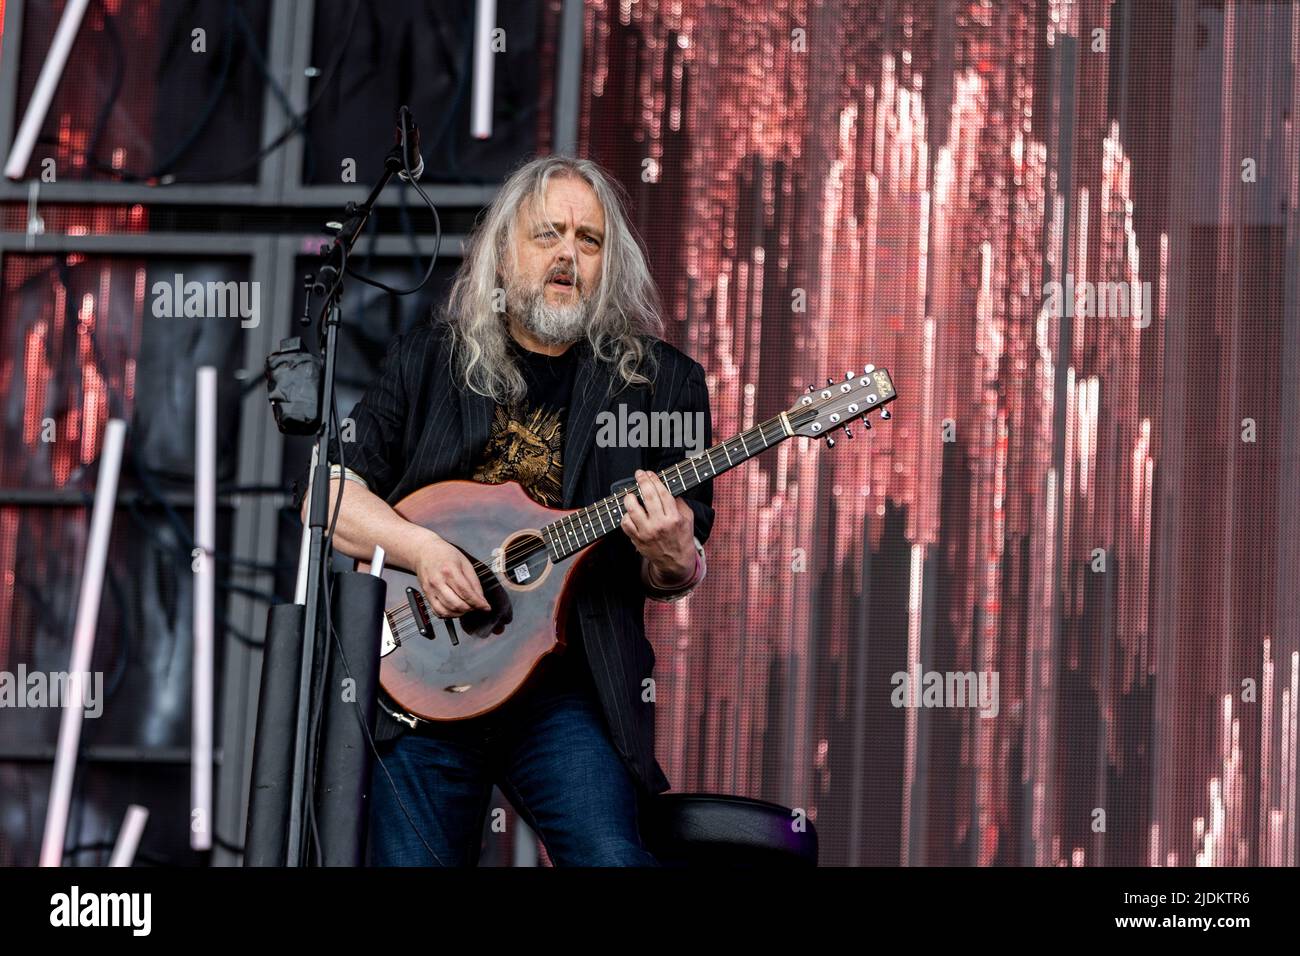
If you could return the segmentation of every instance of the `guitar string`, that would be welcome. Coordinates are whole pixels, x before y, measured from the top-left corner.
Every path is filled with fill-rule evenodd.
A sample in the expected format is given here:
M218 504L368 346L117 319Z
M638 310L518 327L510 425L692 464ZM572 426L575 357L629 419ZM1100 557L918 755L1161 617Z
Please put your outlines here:
M672 467L673 475L666 469L660 475L674 497L696 486L689 485L685 469L689 465L696 474L697 485L709 480L773 446L765 432L768 427L777 426L783 438L784 432L778 416L709 449L699 457L706 458L707 477L700 478L697 459L686 459ZM592 543L618 526L623 514L621 493L600 500L552 524L550 528L560 526L578 546L559 557L562 559ZM743 437L751 432L757 432L765 447L759 452L749 453ZM740 461L733 463L727 446L740 441L742 451ZM720 451L728 463L722 468L713 458ZM672 480L680 481L682 488L677 493L672 490ZM604 523L608 518L611 526L607 530ZM640 499L640 494L629 489L628 493L633 493Z
M575 513L594 511L598 514L597 520L594 524L589 517L586 521L586 531L580 523L577 534L585 535L588 531L593 534L592 540L584 542L575 550L580 550L612 531L619 524L614 519L614 511L622 516L621 499L616 496L610 496ZM504 552L504 564L515 565L522 560L526 561L541 551L555 551L558 560L563 560L574 552L560 554L561 549L554 544L556 537L555 528L575 516L571 515L545 526L541 530L542 544L513 545ZM386 612L392 628L403 632L393 634L400 644L401 637L420 632L415 613L407 602L396 605ZM475 561L475 572L481 584L497 584L496 573L487 566ZM669 476L664 484L668 485L674 478L683 484L682 492L689 490L685 485L685 476L678 465L676 476ZM602 506L611 526L606 530L604 523L606 518L598 515ZM629 489L628 493L640 496L639 492L633 492ZM713 475L719 474L715 467Z
M632 494L641 500L640 491L628 488L627 492L609 496L574 512L540 529L541 545L533 541L525 545L515 544L506 549L503 556L505 564L514 565L529 559L541 551L554 552L557 560L563 560L593 543L619 526L622 514L622 494ZM734 436L706 451L700 457L704 457L710 470L706 478L700 478L696 459L687 458L668 469L658 474L675 498L696 486L688 485L684 468L689 464L696 475L698 485L738 465L732 461L728 445L739 442L742 450L740 464L773 446L765 431L770 427L777 426L782 440L787 437L779 415ZM413 630L418 635L419 627L409 601L397 605L385 612L398 643ZM816 418L819 411L818 402L793 413L786 413L793 430ZM475 571L480 583L499 585L495 571L475 559ZM566 531L569 537L579 542L576 548L561 554L561 548L556 546L557 528ZM744 439L746 435L754 432L765 443L762 450L750 453ZM727 462L726 468L719 468L713 457L720 450ZM670 486L674 479L682 484L681 492L673 493ZM607 516L610 521L610 529L603 527ZM886 401L870 407L882 408ZM597 516L594 524L590 514ZM590 533L590 540L583 540Z
M560 550L552 543L556 536L555 528L578 517L577 532L570 531L570 536L582 542L576 550L580 550L612 531L619 524L614 519L614 514L622 515L621 496L612 495L546 526L541 529L542 546L532 543L525 546L513 546L505 551L505 563L513 565L521 558L526 559L543 550L554 550L561 561L573 552L559 555ZM769 420L708 450L704 454L712 471L707 478L699 480L709 480L735 465L726 446L739 440L743 453L748 451L743 438L750 431L756 431L763 442L765 451L772 446L764 430L770 426L779 425L780 421L779 417ZM408 601L386 612L397 644L404 638L420 632L420 626ZM698 466L688 459L673 466L673 475L667 469L659 475L671 491L671 483L674 479L682 484L682 493L688 490L685 466L690 463L699 478ZM496 574L480 562L475 562L477 575L481 584L496 583ZM720 469L712 458L718 451L722 452L728 463L727 468ZM587 516L585 531L579 517L593 511L598 518L595 523ZM582 541L582 537L589 531L593 536L591 541ZM610 521L610 528L605 530L604 523L606 515ZM487 571L491 577L485 579L479 567ZM630 488L627 494L634 494L640 499L639 489L634 493ZM740 463L753 455L744 454ZM547 541L549 531L551 540ZM598 525L601 531L595 530Z
M618 527L623 514L621 495L611 495L540 529L542 542L540 546L534 541L524 545L516 544L505 550L504 564L514 565L544 550L555 552L558 561L567 558L573 551L561 554L561 548L556 546L557 529L577 519L576 530L568 529L569 536L580 543L574 551L581 550ZM699 468L688 459L659 474L669 490L674 480L682 484L681 494L688 490L685 466L690 463L698 478ZM713 457L719 450L730 463L731 457L725 446L740 440L742 449L746 448L743 433L704 452L712 471L706 481L735 465L720 469ZM414 624L416 615L408 602L396 604L388 613L391 628L395 621L398 625ZM496 584L496 573L481 562L476 562L476 574L481 584ZM766 450L772 445L764 431L769 427L779 424L779 416L749 430L758 432ZM630 489L626 492L640 498L640 492ZM594 522L589 514L596 514ZM607 519L610 527L604 527ZM415 624L416 634L420 628Z
M508 548L505 554L505 564L515 565L521 557L526 560L542 550L554 551L560 561L583 549L618 526L613 514L622 515L621 495L612 495L541 528L543 543L540 547L534 543L521 547ZM681 493L689 490L685 467L690 464L700 484L735 466L727 449L728 445L739 441L742 449L741 463L754 455L747 454L744 435L755 431L764 444L764 451L773 445L766 433L767 428L780 425L779 415L704 452L711 472L707 478L699 479L699 468L692 459L686 459L669 469L659 475L669 489L674 479L682 485ZM387 612L397 642L412 633L419 634L420 628L409 601L397 605ZM557 528L564 528L567 522L569 537L579 541L579 547L560 555L561 549L554 545ZM481 583L497 584L495 572L480 562L476 562L476 573ZM720 468L713 458L721 450L728 463L726 468ZM640 492L629 489L627 494L633 494L640 500ZM604 523L607 516L610 521L610 529L605 529ZM490 577L485 579L479 567L487 571ZM596 522L591 521L590 513L596 514ZM583 540L588 534L592 538L588 541Z

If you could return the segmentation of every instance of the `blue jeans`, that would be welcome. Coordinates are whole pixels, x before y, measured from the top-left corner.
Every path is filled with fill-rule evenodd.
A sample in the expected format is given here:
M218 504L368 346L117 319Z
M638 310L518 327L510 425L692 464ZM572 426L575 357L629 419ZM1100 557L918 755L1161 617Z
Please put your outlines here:
M556 866L659 866L642 842L637 825L641 791L612 743L593 691L547 680L544 672L504 705L480 717L444 723L408 733L377 746L383 765L374 767L369 843L371 866L472 866L477 864L486 814L494 782L542 841Z

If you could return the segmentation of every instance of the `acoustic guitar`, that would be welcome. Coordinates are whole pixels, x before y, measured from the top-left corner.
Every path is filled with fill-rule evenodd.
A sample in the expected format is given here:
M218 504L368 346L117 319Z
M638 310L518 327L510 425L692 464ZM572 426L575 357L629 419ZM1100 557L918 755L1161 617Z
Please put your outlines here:
M597 541L620 528L625 494L640 494L630 479L612 495L580 509L554 509L536 503L516 481L492 485L455 479L426 486L393 506L403 518L433 531L463 552L473 565L491 610L473 609L455 620L438 618L431 613L415 575L398 567L383 568L389 598L382 625L380 683L383 691L400 712L388 711L408 723L465 719L490 711L511 697L541 660L564 644L570 587L583 560L589 558ZM835 443L831 433L859 419L870 429L869 412L891 417L886 405L898 397L887 371L867 365L862 373L848 372L843 380L810 390L789 410L657 474L674 497L798 435Z

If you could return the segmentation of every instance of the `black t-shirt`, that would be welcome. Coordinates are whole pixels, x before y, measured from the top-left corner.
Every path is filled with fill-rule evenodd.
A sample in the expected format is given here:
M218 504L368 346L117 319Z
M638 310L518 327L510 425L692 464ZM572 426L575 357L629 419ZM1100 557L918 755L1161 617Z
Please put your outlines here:
M487 483L517 481L536 502L557 509L562 503L564 440L577 363L576 350L573 346L557 357L525 349L511 338L509 342L510 353L526 382L528 395L521 401L496 407L487 443L475 460L474 480ZM563 653L546 657L532 677L529 685L566 686L587 686L591 680L576 622L570 622L566 632L567 646Z
M527 385L527 395L521 402L496 406L488 440L476 462L473 480L493 484L511 480L519 482L533 500L549 507L559 507L562 499L564 433L577 362L572 347L560 356L550 356L525 349L510 339L510 352Z

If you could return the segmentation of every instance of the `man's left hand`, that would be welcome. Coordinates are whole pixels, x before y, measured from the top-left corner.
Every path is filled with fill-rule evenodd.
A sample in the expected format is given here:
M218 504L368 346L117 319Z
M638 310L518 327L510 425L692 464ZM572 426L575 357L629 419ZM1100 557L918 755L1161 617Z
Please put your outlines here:
M688 581L695 572L696 552L693 544L694 516L692 510L684 501L674 498L656 473L637 469L635 476L642 498L640 502L632 493L625 496L623 504L626 513L620 524L639 553L649 562L655 583L663 587L670 588Z

